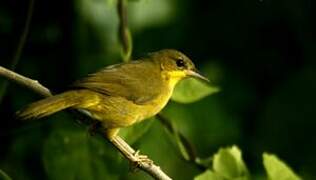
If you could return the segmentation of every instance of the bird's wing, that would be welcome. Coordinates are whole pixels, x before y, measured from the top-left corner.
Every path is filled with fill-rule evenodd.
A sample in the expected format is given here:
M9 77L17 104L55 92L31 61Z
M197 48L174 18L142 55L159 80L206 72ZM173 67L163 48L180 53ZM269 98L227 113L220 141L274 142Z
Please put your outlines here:
M125 98L137 104L145 104L156 98L161 92L162 85L162 81L160 73L160 69L156 67L157 65L150 61L131 61L133 62L115 65L107 67L85 78L74 83L73 87L78 88L83 88L87 89L107 95L112 96L117 96Z

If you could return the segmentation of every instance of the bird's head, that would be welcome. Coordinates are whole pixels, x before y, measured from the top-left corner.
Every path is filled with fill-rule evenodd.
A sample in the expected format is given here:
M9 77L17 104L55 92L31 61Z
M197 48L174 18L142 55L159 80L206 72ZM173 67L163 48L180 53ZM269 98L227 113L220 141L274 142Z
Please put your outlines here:
M151 59L152 59L158 63L159 63L161 69L162 75L174 85L179 81L184 78L189 77L193 77L204 80L205 81L209 81L208 79L200 74L193 63L187 56L180 52L176 50L168 49L164 50L163 50L155 52L150 54Z

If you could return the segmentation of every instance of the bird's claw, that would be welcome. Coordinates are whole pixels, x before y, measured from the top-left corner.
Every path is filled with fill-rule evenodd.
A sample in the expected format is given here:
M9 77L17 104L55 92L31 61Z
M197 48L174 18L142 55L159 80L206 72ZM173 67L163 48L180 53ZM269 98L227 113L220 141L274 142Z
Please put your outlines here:
M141 162L149 164L151 164L154 162L150 159L149 159L147 155L141 155L139 150L137 150L134 154L134 156L137 160L137 162Z
M137 150L133 155L134 159L133 157L134 160L131 161L131 170L134 171L138 168L140 167L141 163L152 164L153 164L153 161L150 159L149 159L147 155L141 155L139 150Z

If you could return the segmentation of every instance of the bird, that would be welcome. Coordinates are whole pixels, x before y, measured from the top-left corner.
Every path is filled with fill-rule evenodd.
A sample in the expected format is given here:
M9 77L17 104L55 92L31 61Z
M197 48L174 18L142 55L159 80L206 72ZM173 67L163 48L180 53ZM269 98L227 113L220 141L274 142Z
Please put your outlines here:
M166 49L150 53L145 57L124 63L117 64L108 66L79 80L75 81L66 91L60 93L29 104L16 113L17 118L24 120L31 119L39 119L53 114L66 109L74 109L88 116L100 124L104 130L104 134L110 141L117 136L120 129L138 123L155 115L163 109L169 100L177 83L185 78L192 77L208 81L208 79L200 74L191 60L184 54L179 51L172 49Z

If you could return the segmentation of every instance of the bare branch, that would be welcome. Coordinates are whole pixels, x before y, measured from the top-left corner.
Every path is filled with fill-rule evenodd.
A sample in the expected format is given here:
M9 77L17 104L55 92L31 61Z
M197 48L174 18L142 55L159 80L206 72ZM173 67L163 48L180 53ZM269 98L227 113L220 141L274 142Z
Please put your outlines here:
M0 67L0 76L1 76L8 79L9 80L29 89L34 92L41 95L41 96L46 97L52 96L51 92L37 81L23 76L19 74L9 70L1 66ZM138 166L136 166L151 176L156 179L163 180L171 180L171 178L167 175L156 165L152 162L138 162ZM131 162L135 162L137 159L135 156L136 151L127 144L124 140L117 136L111 141L110 141L124 156L127 159ZM104 138L108 140L104 135L102 132L100 132Z
M0 67L0 76L4 77L11 81L16 83L26 88L27 88L36 93L39 94L44 97L48 97L52 95L50 91L45 87L43 86L36 80L31 79L16 73L1 66Z

